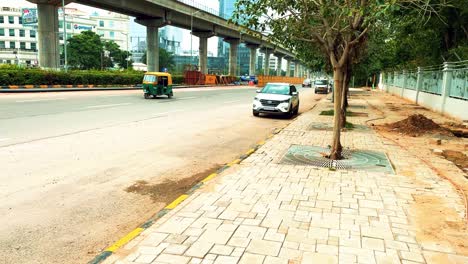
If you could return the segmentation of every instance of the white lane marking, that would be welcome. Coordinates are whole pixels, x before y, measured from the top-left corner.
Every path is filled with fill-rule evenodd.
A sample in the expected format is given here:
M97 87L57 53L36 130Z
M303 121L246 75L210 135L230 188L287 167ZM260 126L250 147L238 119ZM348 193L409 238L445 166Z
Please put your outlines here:
M52 98L48 99L38 99L22 100L16 101L16 103L23 103L32 102L49 101L64 100L67 98Z
M11 139L12 138L0 138L0 142L5 141L7 141Z
M199 97L183 97L182 98L178 98L176 99L181 100L194 99Z
M234 103L239 102L243 100L236 100L232 101L228 101L222 103L225 104Z
M101 108L111 107L120 106L129 105L132 103L121 103L119 104L114 104L98 105L85 107L84 109L88 109Z

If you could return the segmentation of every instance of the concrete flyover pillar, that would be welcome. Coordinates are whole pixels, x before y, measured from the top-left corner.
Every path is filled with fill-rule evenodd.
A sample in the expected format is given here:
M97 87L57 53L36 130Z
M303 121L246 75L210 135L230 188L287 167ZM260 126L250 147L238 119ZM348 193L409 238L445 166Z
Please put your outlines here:
M154 72L159 71L159 42L158 27L147 26L147 70L151 72Z
M275 56L277 57L276 74L277 76L281 76L282 74L282 60L284 56L284 55L276 53Z
M256 69L257 53L257 49L258 49L260 45L256 44L251 44L249 43L245 45L249 48L250 52L249 70L249 74L250 76L254 76L256 73Z
M270 56L272 52L272 50L265 47L261 49L261 53L262 51L264 54L264 66L263 64L264 74L265 76L269 76L270 74Z
M295 60L294 63L294 77L299 77L299 73L300 75L299 70L300 68L299 61Z
M134 20L137 23L146 26L147 34L147 60L146 62L148 71L151 72L159 71L159 36L158 32L159 28L166 25L165 21L161 18L155 19L142 19L138 18Z
M198 37L199 39L199 67L200 71L204 74L208 74L208 38L209 38L215 35L213 32L192 32L193 35Z
M39 65L44 68L55 69L59 68L60 53L59 48L58 23L58 16L57 7L51 4L38 2L37 4L38 12L38 35L39 57Z
M224 41L230 44L229 55L229 75L232 76L237 76L238 65L237 61L238 47L240 43L240 39L230 38L225 38Z
M290 68L291 70L291 60L287 58L286 59L286 75L284 76L288 77L292 76L290 74L291 72Z
M199 40L199 66L201 73L206 74L208 73L208 38L204 37L200 37Z

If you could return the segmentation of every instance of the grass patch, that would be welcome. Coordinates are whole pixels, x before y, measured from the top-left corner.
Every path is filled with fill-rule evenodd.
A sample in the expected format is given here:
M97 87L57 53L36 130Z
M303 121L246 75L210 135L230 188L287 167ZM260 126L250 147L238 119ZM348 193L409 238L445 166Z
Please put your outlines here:
M352 123L348 122L345 123L345 128L348 129L354 129L355 127Z
M322 115L329 116L333 116L334 114L334 110L327 110L323 111L319 114Z
M346 116L354 117L363 116L367 116L367 113L356 112L348 111L346 112ZM334 110L332 109L330 110L326 110L321 112L320 115L330 116L334 116Z

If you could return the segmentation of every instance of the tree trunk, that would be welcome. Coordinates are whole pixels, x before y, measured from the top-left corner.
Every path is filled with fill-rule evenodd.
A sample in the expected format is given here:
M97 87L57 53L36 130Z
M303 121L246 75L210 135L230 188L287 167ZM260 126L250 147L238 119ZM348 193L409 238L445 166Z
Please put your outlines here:
M344 81L345 69L342 67L338 68L337 66L334 70L334 85L335 83L334 92L334 117L333 138L332 147L330 155L330 159L334 160L338 160L342 159L342 146L340 140L341 129L342 103L343 90L344 86L343 85Z
M340 125L341 129L345 128L346 122L347 120L346 115L348 104L349 85L351 78L351 67L349 66L345 69L344 73L343 82L343 88L342 93L343 93L342 97L341 106L341 116Z

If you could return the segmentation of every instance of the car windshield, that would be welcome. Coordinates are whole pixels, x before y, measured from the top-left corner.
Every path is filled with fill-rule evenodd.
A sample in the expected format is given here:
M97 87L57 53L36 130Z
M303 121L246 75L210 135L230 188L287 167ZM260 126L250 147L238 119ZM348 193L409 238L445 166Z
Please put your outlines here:
M315 83L317 85L327 85L328 83L328 81L326 80L316 80Z
M155 82L156 80L156 76L152 75L145 75L143 81L146 82L150 82L148 83L152 82Z
M279 84L268 84L262 89L261 93L276 94L288 95L290 94L290 90L289 85Z

